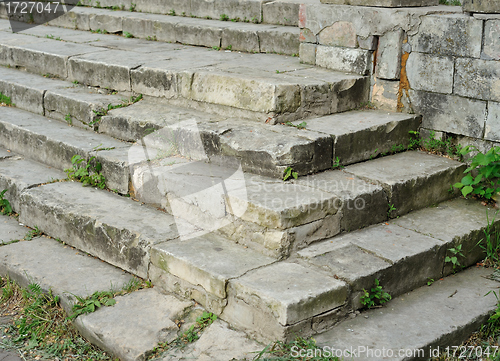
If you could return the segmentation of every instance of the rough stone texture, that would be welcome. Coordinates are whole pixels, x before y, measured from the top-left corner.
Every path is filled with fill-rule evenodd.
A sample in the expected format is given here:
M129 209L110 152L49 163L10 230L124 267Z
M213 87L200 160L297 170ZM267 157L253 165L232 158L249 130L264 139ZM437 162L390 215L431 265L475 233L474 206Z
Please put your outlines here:
M369 162L353 165L346 167L346 171L364 179L377 182L384 188L388 197L388 202L396 208L391 214L391 216L403 215L411 211L416 210L447 199L453 196L449 191L450 185L456 183L462 178L465 165L461 163L437 156L415 151L402 153L377 159Z
M500 20L489 20L485 22L484 37L484 43L483 50L481 54L481 58L488 60L500 60ZM498 6L496 11L500 11L500 1Z
M404 32L400 29L398 30L387 33L380 37L378 47L376 58L376 64L377 64L375 72L377 77L384 79L395 80L400 78L401 66L402 45L404 36Z
M476 13L500 13L500 1L496 0L462 0L462 6L464 11Z
M500 103L494 102L488 102L488 114L485 126L485 130L484 139L495 141L500 141Z
M168 352L166 356L163 356L163 361L183 361L195 359L199 361L208 361L215 360L222 361L241 360L241 361L254 359L256 353L266 347L248 338L243 332L234 330L225 322L217 319L213 324L203 331L201 338L183 349L172 350Z
M51 121L43 117L13 108L5 108L2 111L3 116L0 122L0 138L4 146L31 159L47 164L61 170L72 167L71 158L77 154L87 159L92 155L95 155L95 147L109 148L112 150L102 150L97 153L98 160L103 166L103 173L106 178L106 184L110 189L114 189L123 194L128 193L129 189L128 151L129 145L123 143L108 137L73 127L68 127L65 123ZM43 143L43 147L38 146Z
M99 346L124 361L135 361L144 360L147 352L153 350L160 342L169 342L177 338L178 327L176 323L190 306L193 302L182 301L173 296L160 294L155 289L144 289L123 296L115 297L116 303L113 307L103 307L93 313L80 316L76 319L75 324L82 334L93 343Z
M471 97L484 100L500 101L500 90L498 84L498 77L500 74L500 66L497 61L489 61L474 59L456 59L456 67L454 89L454 93L460 95L467 97Z
M15 212L19 212L20 208L20 199L21 193L27 189L34 187L41 184L67 178L66 174L58 170L40 164L36 162L18 157L13 157L0 161L0 190L7 190L4 196L10 203Z
M316 50L317 46L314 44L305 43L301 43L299 49L299 54L301 61L307 64L310 64L315 65L316 63Z
M410 87L415 90L419 90L439 93L450 94L453 92L454 65L454 60L450 57L444 57L413 52L409 56L406 65L406 71Z
M279 27L273 29L258 31L257 33L259 37L260 51L262 53L275 53L296 56L299 52L299 47L300 43L299 39L300 31L297 27L291 29Z
M439 206L421 210L395 220L394 224L431 236L445 242L445 250L461 244L465 258L460 258L459 261L465 267L472 265L484 258L484 251L477 245L480 240L484 238L484 230L487 225L487 216L491 223L494 219L494 210L486 208L476 201L458 199L453 201L443 202ZM449 264L445 264L444 274L448 274L452 272L452 268ZM499 221L495 219L495 227L498 228Z
M392 81L375 78L374 79L371 102L379 109L381 109L393 111L397 110L398 104L400 81Z
M37 85L41 85L43 78L31 76L27 74L2 67L0 69L0 93L11 98L12 103L17 107L43 116L44 112L43 104L44 88L41 88Z
M14 240L20 240L24 238L26 234L29 230L28 228L21 225L13 218L8 216L0 216L0 240L1 244L4 244Z
M101 261L51 239L43 238L36 238L31 241L23 241L0 247L0 273L4 276L8 276L23 287L27 287L31 283L38 283L44 291L52 290L53 294L59 296L66 311L71 314L72 305L77 301L75 295L81 297L87 297L97 291L119 290L133 279L132 275Z
M102 31L106 31L110 33L118 33L123 31L122 22L122 18L106 15L108 14L93 14L89 16L89 22L90 30L96 31L100 30Z
M444 56L448 55L453 56L480 58L482 39L482 21L461 15L441 15L439 16L427 16L423 17L418 31L414 36L410 36L409 41L414 51L439 55Z
M487 320L491 313L496 307L496 300L493 295L483 296L488 292L498 287L498 283L486 278L492 271L485 269L471 269L434 283L431 287L425 286L393 300L382 309L374 309L366 313L367 318L359 316L353 319L346 320L330 331L314 336L319 346L328 346L340 350L357 350L361 347L379 350L394 350L393 360L402 360L407 358L397 357L399 350L412 350L421 349L425 350L427 359L429 348L435 349L439 346L443 350L446 346L458 346L469 337L481 324ZM362 354L358 354L356 359L363 360L374 359L367 356L366 351ZM414 327L407 327L410 323Z
M487 103L483 101L471 99L453 95L447 95L421 91L414 91L410 90L409 92L412 103L413 110L417 113L422 115L423 119L423 127L440 131L444 131L456 134L460 134L476 138L481 138L486 117L486 109Z
M311 1L301 1L279 0L274 1L264 2L262 6L263 12L263 23L274 24L292 26L298 26L298 17L300 4L305 2L309 2Z
M338 21L331 25L321 30L321 31L318 35L319 44L329 46L333 46L355 48L357 47L357 40L355 28L351 22L342 21Z
M316 55L316 65L339 71L344 71L356 73L361 75L365 75L370 71L372 64L372 52L361 49L353 49L337 47L317 46Z
M310 130L331 135L333 139L333 161L339 158L340 164L345 165L354 163L372 158L382 153L389 152L393 146L397 146L402 145L406 147L409 141L409 131L416 131L420 124L421 118L417 116L410 116L401 114L378 111L350 111L352 112L336 114L319 118L307 120L307 129Z
M207 235L186 240L175 240L156 245L152 248L151 263L165 271L194 285L200 285L208 292L220 298L225 298L227 284L230 279L241 276L251 270L272 263L274 259L262 255L256 252L233 243L221 237L214 235Z
M393 7L398 7L421 6L430 6L439 4L438 0L375 0L377 1L369 0L321 0L321 3L328 4L346 5L363 6Z
M347 297L347 288L344 282L331 278L316 270L292 263L282 262L250 272L239 278L229 281L229 298L228 303L221 317L237 327L256 332L269 340L274 339L285 326L294 324L343 305ZM247 308L251 308L250 312L246 312Z
M68 182L52 184L24 192L21 199L21 221L30 226L37 226L45 233L64 242L146 279L149 260L149 249L151 245L179 237L176 222L173 217L166 214L147 207L143 207L138 203L131 200L119 197L109 192L92 189L84 188L79 183ZM120 214L116 213L116 209L120 209Z

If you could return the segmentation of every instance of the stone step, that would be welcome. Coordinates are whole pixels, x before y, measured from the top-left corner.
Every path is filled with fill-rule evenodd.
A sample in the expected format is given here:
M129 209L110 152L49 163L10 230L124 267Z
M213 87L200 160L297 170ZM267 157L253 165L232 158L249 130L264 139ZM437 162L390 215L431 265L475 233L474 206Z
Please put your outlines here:
M159 15L126 11L117 11L102 9L74 7L70 12L64 13L61 6L61 16L49 21L49 25L87 31L120 34L129 37L213 48L218 48L255 53L274 53L299 56L299 31L298 27L259 24L203 19L196 19L189 17ZM47 22L47 14L36 14L32 17L28 13L9 16L10 20L16 20L43 24Z
M0 64L13 67L20 67L37 74L50 74L72 82L119 91L129 91L140 94L169 98L202 110L274 123L341 112L355 108L368 99L369 79L365 77L315 68L309 65L301 64L298 58L267 54L253 54L217 51L208 49L134 39L120 38L113 35L95 34L46 26L39 26L25 31L34 34L29 35L1 30L0 45Z
M121 105L128 101L130 94L107 94L107 92L56 79L47 78L13 69L0 67L0 92L9 97L16 107L30 112L66 122L70 125L86 128L97 128L100 116L107 113L109 107Z
M373 309L341 323L331 330L314 337L318 345L325 350L346 360L407 360L438 359L443 353L449 357L458 355L465 350L456 348L481 326L497 308L497 301L492 293L485 297L488 292L498 290L499 283L488 278L493 270L484 268L472 268L460 273L435 282L431 287L424 286L410 293L396 298L381 309ZM465 358L468 359L471 349L467 349ZM492 355L496 350L490 347L489 351ZM326 352L322 356L329 356ZM482 351L486 351L485 346Z

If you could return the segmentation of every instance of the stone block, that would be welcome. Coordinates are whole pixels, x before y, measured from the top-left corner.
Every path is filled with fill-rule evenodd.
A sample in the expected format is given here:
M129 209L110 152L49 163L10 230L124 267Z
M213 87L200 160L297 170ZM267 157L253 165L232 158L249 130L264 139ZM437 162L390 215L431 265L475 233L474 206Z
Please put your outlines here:
M299 52L299 47L300 43L299 38L299 29L293 29L293 31L289 31L291 29L278 27L274 29L269 29L265 31L257 31L258 35L260 44L260 51L264 53L275 53L289 55L297 55Z
M500 142L500 103L494 102L488 102L488 115L486 120L485 129L484 139L493 141Z
M400 78L401 66L402 45L404 33L400 28L399 30L390 32L385 34L379 38L378 48L376 58L376 76L383 79L395 80Z
M399 7L422 6L433 6L439 4L438 0L375 0L377 1L369 0L321 0L321 3L325 4L348 5L360 6L381 7Z
M487 103L483 101L450 95L439 94L421 91L414 91L410 90L409 92L413 108L415 112L423 116L423 122L422 126L429 129L464 135L475 138L482 138L484 124L486 117L486 109Z
M175 35L176 41L185 44L208 47L221 47L222 27L208 27L200 25L193 21L194 22L186 22L178 23L175 27Z
M482 21L477 19L460 14L461 15L440 15L432 16L430 15L423 17L418 31L416 34L409 37L409 41L414 51L439 55L444 56L448 55L453 56L479 58L480 56L482 40L482 30L483 26Z
M370 35L366 37L357 36L358 45L360 48L373 51L377 49L378 41L377 37L373 36L374 35Z
M137 17L125 17L123 20L123 32L127 32L138 38L155 38L159 41L168 42L175 42L176 40L175 27L176 23L172 21L166 21L168 18L163 21L154 20Z
M329 46L333 46L355 48L357 47L357 39L356 30L351 22L343 21L338 21L333 24L322 29L318 36L318 40L319 44Z
M496 61L490 61L475 59L465 59L457 58L456 63L454 93L463 96L471 98L486 100L500 101L500 85L498 79L500 75L500 62Z
M299 54L300 58L303 63L315 65L316 63L316 51L317 45L315 44L305 43L301 43L299 49Z
M339 71L350 72L356 73L362 75L368 74L372 68L373 57L373 53L370 51L362 49L356 49L336 47L330 47L318 45L316 52L316 65L327 68Z
M90 30L97 31L97 30L106 31L109 33L118 33L123 31L122 22L122 18L117 16L109 15L104 15L96 14L94 15L90 15L89 18Z
M467 12L478 13L500 13L500 0L462 0L462 4L463 10Z
M191 0L191 15L201 18L218 19L222 13L218 13L215 7L216 1L214 0Z
M400 82L375 78L373 83L372 94L371 102L379 109L394 111L398 110L398 102L400 87Z
M317 39L315 34L312 33L309 29L305 28L301 29L300 28L299 40L300 42L309 43L317 43Z
M267 1L263 0L215 0L214 6L217 18L215 19L219 19L222 14L227 15L230 19L234 19L247 20L255 22L262 22L262 5Z
M259 37L256 31L252 30L248 30L232 29L227 28L222 31L221 38L221 45L222 49L226 49L230 46L232 50L238 51L255 52L260 52L259 41Z
M449 57L443 57L421 53L413 52L409 56L406 65L406 72L409 84L411 89L447 94L451 94L453 90L454 64L453 58Z
M300 3L291 2L285 1L269 1L262 4L263 16L263 23L282 25L289 26L298 26L298 18Z
M484 36L483 43L483 50L481 54L481 58L487 60L500 60L500 20L489 20L485 22ZM498 10L500 13L500 2Z

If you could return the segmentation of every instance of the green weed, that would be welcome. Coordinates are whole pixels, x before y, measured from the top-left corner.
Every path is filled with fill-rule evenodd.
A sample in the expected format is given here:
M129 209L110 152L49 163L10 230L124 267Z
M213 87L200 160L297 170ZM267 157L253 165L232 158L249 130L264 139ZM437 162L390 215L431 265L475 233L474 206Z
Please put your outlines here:
M108 291L101 292L95 292L90 296L86 298L83 298L75 295L78 301L72 308L73 314L68 317L72 320L80 315L95 312L99 308L103 306L113 306L116 302L113 293Z
M72 118L71 114L66 114L65 119L64 117L65 121L69 124L67 125L72 125Z
M229 20L229 16L225 14L221 14L220 17L220 21L227 21Z
M35 238L40 236L43 234L42 230L41 232L37 226L35 226L35 228L27 232L28 233L24 236L24 240L29 241L30 241Z
M7 106L11 106L13 105L10 97L7 96L0 92L0 104L3 105Z
M102 164L96 160L96 156L93 156L87 161L79 155L74 155L72 158L72 168L65 169L69 179L74 180L80 182L85 186L90 185L101 189L105 189L105 176L101 173L102 169Z
M335 161L333 162L332 169L343 168L343 166L341 165L339 157L336 157Z
M497 232L494 225L496 217L500 211L496 212L492 220L489 219L488 211L486 211L487 225L484 231L484 238L480 240L478 244L483 251L486 255L484 262L486 265L495 267L496 268L500 268L500 259L499 255L500 249L500 233Z
M390 218L392 213L398 209L393 205L395 204L390 204L390 203L388 204L389 208L387 212L388 217Z
M6 199L5 198L5 194L7 191L7 189L4 189L4 190L0 192L0 213L4 215L11 215L13 212L10 202Z
M123 31L123 36L126 38L135 38L133 37L135 36L130 33L125 31L124 33Z
M289 121L288 120L285 124L285 125L297 128L298 129L306 129L307 125L308 124L304 121L296 125Z
M381 305L391 300L392 298L389 293L385 292L380 284L378 279L375 279L375 286L369 291L363 289L364 294L361 298L361 303L367 308L371 308L376 306Z
M451 255L445 257L445 263L451 263L453 268L454 273L457 267L461 267L461 264L459 260L459 257L464 258L465 256L462 251L462 244L460 244L455 247L451 248L448 249L448 251Z
M299 178L298 177L298 173L294 171L293 171L292 167L289 166L284 170L283 179L285 181L292 177L295 179Z

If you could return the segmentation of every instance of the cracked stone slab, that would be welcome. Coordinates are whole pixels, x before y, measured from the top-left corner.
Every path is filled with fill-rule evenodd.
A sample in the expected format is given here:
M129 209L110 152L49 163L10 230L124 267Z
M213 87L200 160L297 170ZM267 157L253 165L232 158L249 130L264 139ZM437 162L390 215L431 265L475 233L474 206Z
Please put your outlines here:
M405 147L409 144L409 131L416 131L420 124L421 118L417 116L411 116L399 113L391 113L380 111L351 111L351 112L335 114L318 118L307 119L306 129L331 135L333 142L333 159L339 158L340 164L346 165L370 159L380 154L391 151L391 147L402 145ZM299 120L294 123L299 125Z
M15 240L19 240L23 239L29 230L30 229L18 223L18 221L11 217L1 215L0 220L0 244L4 244Z
M154 289L144 289L123 296L115 297L116 305L109 307L103 307L93 313L80 316L76 319L75 325L87 339L124 361L137 361L144 360L147 353L153 350L160 342L171 342L177 337L178 327L176 323L193 303L192 301L183 301L171 295L165 295L158 292Z
M270 339L282 338L287 326L296 324L320 314L343 306L347 299L348 288L344 282L327 276L316 269L289 262L281 262L255 270L229 282L229 300L221 318L240 328L254 332L265 338Z
M184 240L178 240L170 241L153 246L151 252L151 260L152 264L165 271L194 285L200 285L208 292L220 298L226 298L226 288L229 280L241 276L249 271L273 263L275 259L263 255L255 251L236 244L221 237L211 234Z
M178 234L176 220L171 216L128 199L106 191L82 187L81 183L67 182L51 184L41 187L31 189L23 193L21 200L20 218L23 223L33 227L38 226L41 231L68 244L91 254L143 278L147 278L147 273L150 257L150 247L154 244L177 238Z
M426 352L425 357L429 357L428 352L430 348L436 349L459 345L464 341L485 322L496 307L497 302L494 295L483 296L488 292L498 288L498 282L486 278L492 272L487 269L473 268L436 282L431 287L425 286L392 300L382 308L368 311L361 316L344 321L331 330L314 337L320 347L327 346L340 350L356 350L360 347L381 350L394 350L394 360L400 360L407 359L397 355L400 350L409 350L422 349ZM354 358L345 357L350 360L374 360L365 353L359 354Z
M60 296L63 305L67 312L71 312L72 305L77 301L75 296L86 297L97 291L119 290L133 279L132 275L79 251L64 245L52 239L42 237L27 241L22 241L0 247L0 273L18 282L23 288L32 283L38 283L44 291L52 290L54 294Z
M41 116L32 114L15 108L5 107L1 109L3 117L0 121L0 128L2 132L0 136L3 146L34 160L61 170L72 167L71 160L73 156L77 154L87 159L92 155L96 155L95 148L107 148L111 150L102 150L97 152L98 161L102 164L107 186L111 189L115 189L122 194L127 194L129 190L128 150L130 145L104 135L73 127L58 121L52 121Z
M42 184L67 178L66 174L58 170L27 159L23 159L20 157L13 157L0 161L0 190L8 189L4 196L11 204L14 211L18 212L20 209L20 197L23 191Z
M457 199L441 203L437 206L423 209L399 218L393 221L393 224L430 236L445 242L446 248L456 247L457 245L462 244L462 251L466 258L460 257L459 262L465 266L470 266L483 259L485 255L483 250L477 245L484 237L484 232L489 221L494 223L494 229L498 228L500 220L495 218L496 210L485 207L475 200ZM444 273L449 275L453 270L450 265L445 265Z
M390 213L392 217L405 214L413 210L419 209L453 197L456 192L450 193L450 187L462 178L465 165L447 158L416 151L412 151L384 157L367 162L353 165L346 167L345 171L361 178L382 185L388 197L388 202L397 208Z
M219 319L202 332L200 339L189 345L186 348L169 351L162 359L164 361L183 361L188 360L207 361L216 360L221 361L242 360L250 360L254 359L256 353L266 347L249 338L245 333L231 329L227 323Z

